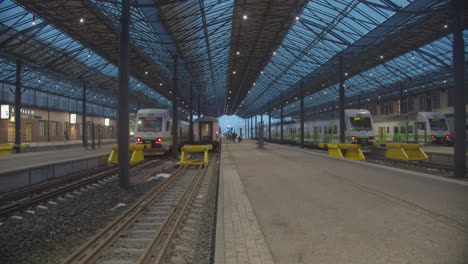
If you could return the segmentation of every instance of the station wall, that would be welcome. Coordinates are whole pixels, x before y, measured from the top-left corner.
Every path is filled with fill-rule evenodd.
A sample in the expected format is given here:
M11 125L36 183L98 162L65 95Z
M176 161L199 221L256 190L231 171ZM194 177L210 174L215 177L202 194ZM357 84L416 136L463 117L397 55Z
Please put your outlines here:
M21 109L21 134L22 142L39 142L62 141L66 140L65 130L67 132L68 140L81 140L83 136L82 114L46 110L38 108L25 107ZM96 140L99 136L102 139L109 139L116 138L117 134L116 123L116 119L88 115L86 128L89 141L91 138L92 124L95 124ZM15 135L15 128L14 105L9 105L10 109L10 118L0 120L0 144L9 143L14 143ZM72 124L72 114L76 115L76 123ZM108 124L104 121L108 118Z

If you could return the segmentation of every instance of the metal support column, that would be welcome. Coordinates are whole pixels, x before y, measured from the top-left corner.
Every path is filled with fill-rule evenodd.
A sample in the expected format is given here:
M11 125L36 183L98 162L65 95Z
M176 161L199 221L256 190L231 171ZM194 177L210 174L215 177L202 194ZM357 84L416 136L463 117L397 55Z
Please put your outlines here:
M82 99L82 143L83 147L87 147L87 120L86 122L87 117L86 108L86 94L87 90L86 83L83 83L82 90L83 88Z
M202 113L201 112L201 96L199 93L198 100L198 118L200 118Z
M253 129L253 117L251 117L250 120L250 138L254 139L252 138L254 138Z
M403 95L403 85L400 81L400 110L399 108L400 112L400 115L404 114L403 101L404 100Z
M256 139L258 139L258 128L257 115L255 115L254 126L254 130L255 134L254 134Z
M172 157L176 159L178 156L178 123L177 125L178 120L178 116L177 87L177 71L178 63L177 54L173 54L173 86L172 115L173 115L172 122Z
M20 146L21 142L21 95L22 97L21 88L21 72L22 64L21 60L17 60L16 69L16 77L15 98L15 144Z
M95 147L95 142L96 144L95 139L96 139L95 137L95 133L96 131L94 121L92 124L91 130L92 136L91 134L92 142L92 148L94 151Z
M271 106L269 107L268 120L268 136L270 143L271 141Z
M300 139L300 147L303 148L304 148L304 117L305 119L304 112L304 96L303 83L301 80L300 85L300 95L301 99L300 106L300 116L301 121L300 126L300 134L301 132Z
M283 144L283 122L284 124L283 119L283 94L281 91L280 102L281 100L280 105L281 103L280 108L281 106L280 115L280 144Z
M128 188L130 184L129 179L129 76L130 54L129 31L130 9L130 0L123 0L122 5L120 23L121 23L119 43L119 76L118 111L118 161L119 183L122 188Z
M193 82L191 82L190 87L190 109L189 107L190 115L189 132L189 142L192 143L193 143Z
M245 137L243 138L247 138L247 119L244 118L244 126L245 136L244 134Z
M263 134L264 130L263 115L262 113L260 116L260 122L261 126L259 126L259 134L263 140L264 137L264 132Z
M455 85L454 108L455 118L454 127L454 137L455 141L454 154L454 178L460 178L465 177L466 161L465 157L466 149L466 122L465 118L466 112L466 92L464 86L464 41L463 36L464 0L452 0L456 18L456 21L454 27L453 55L454 75Z
M339 108L340 128L339 133L340 143L344 143L345 141L345 119L344 115L345 111L345 102L344 81L343 62L343 58L341 55L339 58L339 76L340 80L339 93Z

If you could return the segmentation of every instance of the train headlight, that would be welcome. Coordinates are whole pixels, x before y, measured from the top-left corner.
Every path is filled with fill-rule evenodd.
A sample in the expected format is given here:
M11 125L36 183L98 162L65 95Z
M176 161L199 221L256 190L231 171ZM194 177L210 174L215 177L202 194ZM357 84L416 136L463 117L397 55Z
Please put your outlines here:
M351 140L357 140L357 137L353 136L352 135Z
M142 138L138 137L136 139L137 142L142 142Z
M156 142L162 142L163 141L161 137L158 137L156 140Z

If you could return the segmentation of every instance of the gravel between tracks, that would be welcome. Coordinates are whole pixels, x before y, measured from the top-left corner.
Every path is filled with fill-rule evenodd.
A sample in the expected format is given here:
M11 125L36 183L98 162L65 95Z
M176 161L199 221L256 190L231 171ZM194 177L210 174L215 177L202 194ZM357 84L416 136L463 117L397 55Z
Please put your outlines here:
M9 263L58 263L67 256L77 247L84 243L100 229L106 225L146 191L161 181L160 179L146 181L159 173L170 173L174 168L175 161L163 161L151 166L132 171L132 187L129 191L120 188L117 179L85 190L79 190L80 194L71 193L72 197L62 197L66 200L54 200L56 205L48 203L42 205L48 209L33 208L34 214L25 213L17 214L24 218L20 220L11 218L2 220L3 224L0 227L0 263L4 264ZM121 203L126 205L118 207Z

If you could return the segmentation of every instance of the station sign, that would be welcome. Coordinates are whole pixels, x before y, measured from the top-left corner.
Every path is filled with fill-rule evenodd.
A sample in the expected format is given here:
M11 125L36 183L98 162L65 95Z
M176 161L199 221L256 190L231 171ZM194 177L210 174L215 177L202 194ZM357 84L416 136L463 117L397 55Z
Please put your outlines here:
M110 119L109 118L105 118L104 121L104 126L108 127L110 124Z
M77 118L76 114L70 114L70 124L76 124Z
M0 115L0 119L10 119L10 106L8 105L1 105L0 108L1 113Z

